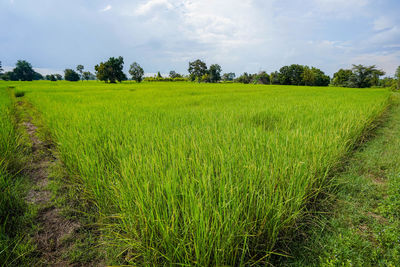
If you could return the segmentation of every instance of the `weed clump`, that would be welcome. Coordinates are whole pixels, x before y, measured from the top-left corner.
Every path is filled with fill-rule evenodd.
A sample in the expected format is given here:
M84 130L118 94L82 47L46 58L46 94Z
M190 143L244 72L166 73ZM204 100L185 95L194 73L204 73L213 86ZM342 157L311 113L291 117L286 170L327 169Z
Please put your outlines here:
M20 98L18 97L23 97L25 94L25 92L21 91L17 91L14 93L15 97Z

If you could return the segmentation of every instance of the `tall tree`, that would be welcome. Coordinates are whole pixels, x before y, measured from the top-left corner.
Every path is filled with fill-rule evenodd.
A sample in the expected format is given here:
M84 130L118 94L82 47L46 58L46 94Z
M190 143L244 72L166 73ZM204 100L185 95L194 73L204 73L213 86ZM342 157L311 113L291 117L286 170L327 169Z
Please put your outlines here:
M235 73L229 72L231 73L224 73L222 77L222 80L225 81L232 81L234 80L236 76Z
M117 58L111 57L109 60L105 62L101 62L100 64L95 66L96 74L97 78L102 81L113 83L117 81L122 82L122 81L128 79L123 71L123 67L124 61L122 57L121 56Z
M210 67L208 72L209 76L210 82L215 83L221 80L221 72L222 70L220 65L216 64L212 64Z
M352 75L352 70L346 69L340 69L340 70L333 74L332 85L335 86L347 87L351 84L349 84L350 78Z
M397 90L400 90L400 66L398 66L398 67L395 74L395 78L397 81Z
M289 67L290 66L284 66L280 68L278 77L281 85L291 85L291 71Z
M80 77L79 74L72 69L65 69L64 72L64 79L67 81L79 81Z
M136 62L135 62L130 65L129 73L131 74L132 78L132 80L134 80L139 83L142 81L144 75L144 71L142 67ZM159 71L158 74L160 74Z
M87 81L93 79L93 77L95 77L91 72L87 71L85 71L84 73L83 71L82 78Z
M270 75L270 83L273 84L280 84L280 81L279 72L275 71L276 72L272 72Z
M249 84L252 80L252 75L247 73L248 72L244 72L241 76L238 77L235 81L240 83Z
M16 66L13 71L17 79L17 80L26 81L32 81L35 77L35 72L32 67L32 65L28 62L24 60L18 60L16 64Z
M264 71L259 72L258 74L254 75L253 82L255 84L270 84L270 76Z
M80 64L78 65L77 65L76 69L79 73L80 74L80 78L83 82L83 74L84 66Z
M192 62L189 62L189 66L188 71L190 75L190 79L193 81L196 80L199 82L200 82L203 75L207 74L207 64L199 59L196 60Z
M312 86L315 85L315 78L316 78L314 73L312 69L310 69L307 65L306 67L305 65L304 70L302 74L302 77L304 85L308 86Z
M321 70L317 68L313 67L312 66L311 70L313 73L315 78L314 83L313 85L318 86L328 86L330 83L330 77L327 75Z
M353 65L352 72L353 73L350 78L349 83L350 81L350 87L361 88L371 87L373 85L374 75L378 75L378 77L385 74L384 73L384 72L380 70L376 69L376 65L369 66L357 65Z
M171 72L170 70L169 77L172 78L181 78L182 76L182 75L172 70Z

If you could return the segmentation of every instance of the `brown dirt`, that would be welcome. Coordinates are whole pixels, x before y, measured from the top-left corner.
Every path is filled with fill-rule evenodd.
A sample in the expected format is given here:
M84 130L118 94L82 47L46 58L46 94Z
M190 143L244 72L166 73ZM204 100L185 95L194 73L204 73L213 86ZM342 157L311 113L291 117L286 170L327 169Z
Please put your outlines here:
M41 253L43 265L58 266L73 266L67 260L63 259L63 254L68 250L68 245L64 240L74 234L80 226L78 222L67 219L60 214L60 210L52 203L51 198L52 194L48 188L49 180L49 168L55 163L55 159L50 150L50 145L43 142L37 136L37 127L30 120L22 123L30 137L32 145L31 161L29 162L25 172L31 179L34 185L27 195L26 199L28 202L38 206L39 210L36 220L40 227L34 237L39 252Z

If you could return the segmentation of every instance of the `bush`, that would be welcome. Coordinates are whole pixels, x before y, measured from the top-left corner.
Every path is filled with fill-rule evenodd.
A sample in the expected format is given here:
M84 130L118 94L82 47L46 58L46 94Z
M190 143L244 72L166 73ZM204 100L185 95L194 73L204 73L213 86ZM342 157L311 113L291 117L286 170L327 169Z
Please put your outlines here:
M25 94L25 92L21 91L17 91L14 93L15 97L20 98L18 97L23 97Z

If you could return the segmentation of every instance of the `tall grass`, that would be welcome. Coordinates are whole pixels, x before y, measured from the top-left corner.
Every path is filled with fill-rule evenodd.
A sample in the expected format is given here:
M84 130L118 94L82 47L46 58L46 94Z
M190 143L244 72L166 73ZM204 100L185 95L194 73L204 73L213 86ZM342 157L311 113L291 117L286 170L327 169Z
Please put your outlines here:
M278 237L292 230L295 223L303 214L308 199L318 193L326 184L327 174L349 150L368 124L379 115L387 104L389 92L379 89L317 88L286 86L265 86L261 85L168 83L107 85L96 83L79 84L38 82L33 86L17 85L41 112L53 138L57 142L61 157L71 175L86 188L86 193L98 206L109 242L117 248L122 259L128 263L145 264L234 265L266 262L275 249Z
M18 265L23 263L25 258L33 249L32 245L25 237L24 227L26 226L28 218L26 213L28 208L23 198L24 187L21 179L15 174L20 170L21 166L22 151L20 145L20 136L17 132L13 122L11 94L7 91L5 86L0 86L0 262L2 266Z

